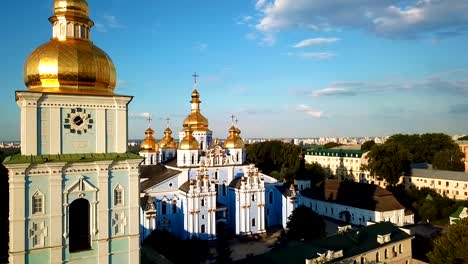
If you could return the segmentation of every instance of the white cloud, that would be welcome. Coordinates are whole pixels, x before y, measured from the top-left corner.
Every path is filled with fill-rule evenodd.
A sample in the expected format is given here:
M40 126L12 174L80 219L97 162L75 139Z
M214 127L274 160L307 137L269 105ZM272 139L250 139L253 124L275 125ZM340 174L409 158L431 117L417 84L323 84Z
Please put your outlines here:
M347 88L340 88L332 87L330 88L326 88L319 90L313 91L311 94L312 96L317 97L324 96L343 95L355 95L355 92Z
M294 45L293 44L293 48L301 48L318 45L334 43L338 41L340 39L336 38L308 38L310 39L305 39L301 41Z
M412 38L430 35L436 35L440 37L452 36L468 32L468 1L464 0L409 0L405 1L397 0L380 1L372 0L357 0L353 1L345 0L270 0L256 2L256 7L262 17L256 25L256 29L264 33L275 34L280 31L295 28L300 28L318 31L325 31L331 28L339 29L348 28L367 31L382 36L392 38Z
M323 116L323 111L319 111L314 109L309 106L302 104L301 104L296 107L297 112L298 111L303 112L308 115L314 118L322 118Z
M200 42L198 42L194 44L194 49L196 49L198 51L203 52L207 50L208 46L208 44L206 43Z
M244 16L240 18L236 23L236 24L241 25L246 24L254 18L251 16Z
M111 15L104 15L95 23L95 27L97 31L102 32L106 32L110 29L124 28L126 27L122 25L115 16Z

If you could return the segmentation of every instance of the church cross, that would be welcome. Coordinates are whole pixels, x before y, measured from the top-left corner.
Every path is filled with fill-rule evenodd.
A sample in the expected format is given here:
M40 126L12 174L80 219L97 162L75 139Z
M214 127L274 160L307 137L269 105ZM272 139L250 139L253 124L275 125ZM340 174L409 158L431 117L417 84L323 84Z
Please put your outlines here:
M234 125L235 117L233 114L229 117L231 117L232 125Z
M195 71L194 74L191 76L194 77L194 84L197 84L197 78L200 77Z
M151 125L151 121L153 120L152 117L150 113L148 113L147 118L146 118L148 122L148 127L152 126Z
M167 127L169 127L169 123L170 119L168 116L166 119L166 123Z

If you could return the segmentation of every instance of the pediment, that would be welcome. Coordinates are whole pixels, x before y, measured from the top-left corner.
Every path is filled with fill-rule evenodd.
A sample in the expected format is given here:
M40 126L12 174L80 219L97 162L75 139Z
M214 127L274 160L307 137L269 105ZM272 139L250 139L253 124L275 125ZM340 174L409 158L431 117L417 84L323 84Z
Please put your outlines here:
M82 176L76 181L76 182L66 189L65 193L74 193L93 192L97 192L98 190L98 188L97 188L86 179Z

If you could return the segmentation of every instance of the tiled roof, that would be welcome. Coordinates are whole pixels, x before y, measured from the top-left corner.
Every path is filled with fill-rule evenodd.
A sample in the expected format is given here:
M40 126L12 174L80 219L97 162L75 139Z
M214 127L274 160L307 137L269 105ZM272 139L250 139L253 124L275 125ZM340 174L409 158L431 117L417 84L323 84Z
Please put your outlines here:
M229 187L237 189L239 189L241 185L241 181L242 177L238 177L238 178L233 179L229 185Z
M188 193L190 186L190 180L187 181L180 186L179 189L180 190L186 193Z
M330 180L326 180L319 183L311 188L301 191L301 195L308 198L335 203L368 210L381 212L405 209L395 198L392 193L376 185L352 182L348 181Z
M141 180L146 179L140 183L140 191L144 191L158 184L175 176L181 172L179 171L166 168L163 164L159 164L157 165L146 165L140 166L140 176Z
M284 196L289 197L293 194L292 193L290 189L290 184L286 183L285 183L281 185L275 185L275 186Z
M468 173L463 172L451 171L438 170L430 169L412 169L412 175L413 177L417 177L435 179L449 180L458 181L463 181L468 182Z

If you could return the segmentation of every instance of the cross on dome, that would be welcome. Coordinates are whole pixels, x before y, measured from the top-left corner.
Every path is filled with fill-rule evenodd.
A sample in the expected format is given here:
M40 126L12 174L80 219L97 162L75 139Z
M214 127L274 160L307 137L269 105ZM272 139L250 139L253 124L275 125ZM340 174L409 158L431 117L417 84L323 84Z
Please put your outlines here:
M197 78L200 77L195 71L194 74L191 76L194 77L194 83L196 86L197 82Z
M151 114L149 112L146 117L146 119L148 122L148 127L152 126L151 125L151 122L153 119Z

